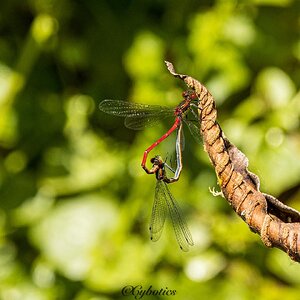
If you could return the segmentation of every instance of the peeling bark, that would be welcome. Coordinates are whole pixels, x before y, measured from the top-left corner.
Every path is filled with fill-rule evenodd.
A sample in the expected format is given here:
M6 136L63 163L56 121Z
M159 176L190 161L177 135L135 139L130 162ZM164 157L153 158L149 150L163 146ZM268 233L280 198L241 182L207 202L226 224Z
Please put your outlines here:
M172 63L166 62L167 68L172 75L184 81L188 87L194 90L198 98L198 106L199 118L201 127L200 132L203 138L204 148L208 154L211 162L214 167L222 193L234 210L248 225L252 231L259 234L264 244L268 247L276 247L284 251L295 261L300 262L300 212L284 204L274 197L260 191L260 184L259 177L248 170L248 158L234 145L227 139L220 126L217 122L217 116L216 105L213 97L203 84L190 76L176 73Z

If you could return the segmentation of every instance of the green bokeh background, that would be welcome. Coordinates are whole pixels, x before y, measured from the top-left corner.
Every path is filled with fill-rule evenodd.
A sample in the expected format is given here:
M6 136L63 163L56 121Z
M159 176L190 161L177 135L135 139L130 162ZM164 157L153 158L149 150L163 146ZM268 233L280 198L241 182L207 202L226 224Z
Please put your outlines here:
M74 299L81 300L135 299L121 294L123 287L141 285L143 289L176 290L176 296L146 296L142 299L300 299L300 265L291 261L286 254L276 249L267 249L260 240L232 210L223 198L211 196L208 187L217 187L215 174L202 146L195 143L187 130L183 160L184 168L180 181L170 186L187 219L195 244L188 253L183 253L178 247L171 227L168 223L161 238L157 243L150 242L148 229L154 193L155 178L144 173L139 165L144 149L170 126L171 120L140 132L128 130L121 119L103 114L97 107L102 99L125 99L135 102L175 106L181 99L181 93L186 87L168 73L164 65L164 59L172 61L179 72L189 74L205 84L216 98L219 121L228 138L248 156L251 170L260 176L262 191L272 194L296 209L300 209L300 95L299 91L300 73L299 0L217 0L213 1L111 0L13 0L0 3L0 300ZM153 154L173 155L175 136L170 136Z

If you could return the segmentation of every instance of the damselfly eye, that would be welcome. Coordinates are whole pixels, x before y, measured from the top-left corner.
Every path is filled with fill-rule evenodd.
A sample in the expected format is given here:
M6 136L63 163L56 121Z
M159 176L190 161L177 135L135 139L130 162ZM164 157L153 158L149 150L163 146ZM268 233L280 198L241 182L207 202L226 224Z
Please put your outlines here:
M189 97L190 97L191 100L197 100L198 98L195 92L191 92Z
M189 91L184 91L182 94L183 98L185 98L189 96Z
M195 92L191 90L186 90L188 91L184 91L182 94L183 98L191 100L197 100L198 98Z
M152 164L159 165L163 164L163 160L162 160L161 156L157 155L156 156L150 159L150 161Z
M150 161L152 164L156 163L156 165L158 161L158 157L156 156L152 158L151 157Z

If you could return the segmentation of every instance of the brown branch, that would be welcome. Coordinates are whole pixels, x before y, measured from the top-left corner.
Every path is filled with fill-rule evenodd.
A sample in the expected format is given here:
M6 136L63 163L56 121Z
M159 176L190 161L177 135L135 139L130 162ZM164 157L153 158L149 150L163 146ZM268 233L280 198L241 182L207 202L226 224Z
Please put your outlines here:
M276 247L286 252L295 261L300 262L300 212L284 204L274 197L261 192L259 177L248 170L248 159L243 153L226 138L220 126L217 122L217 114L215 102L209 91L197 80L187 75L177 74L172 64L166 61L167 68L172 75L179 78L185 82L189 88L193 89L196 93L198 98L198 105L199 117L204 145L204 149L208 153L210 160L214 167L222 192L224 196L235 211L248 225L252 231L259 234L264 244L268 247Z

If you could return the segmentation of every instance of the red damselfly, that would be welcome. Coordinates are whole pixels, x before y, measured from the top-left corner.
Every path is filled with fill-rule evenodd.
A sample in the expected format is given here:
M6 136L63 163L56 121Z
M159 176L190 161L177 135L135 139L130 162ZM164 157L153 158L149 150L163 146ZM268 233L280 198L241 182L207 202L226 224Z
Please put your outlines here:
M106 113L121 117L125 117L125 126L131 129L139 130L150 126L156 123L160 120L167 117L175 117L175 120L171 128L162 136L145 150L142 160L141 165L145 171L149 174L149 170L146 165L147 157L150 151L152 150L160 143L169 136L172 132L176 130L183 121L187 124L190 131L195 140L199 143L201 143L198 115L192 108L195 107L197 110L197 97L195 93L191 91L186 91L182 94L184 99L179 105L174 108L156 105L150 105L126 102L127 101L111 100L104 100L99 105L100 110ZM192 121L187 119L187 115L190 110L196 120Z
M161 236L166 218L168 212L171 219L177 241L180 247L184 251L188 251L190 246L194 245L192 237L178 204L169 189L167 184L178 180L182 169L181 155L182 149L182 123L178 126L176 142L176 156L177 166L175 171L158 155L151 159L153 166L148 172L156 175L156 184L155 193L150 225L150 237L152 241L157 241ZM173 178L169 178L167 177L165 167L175 173Z

